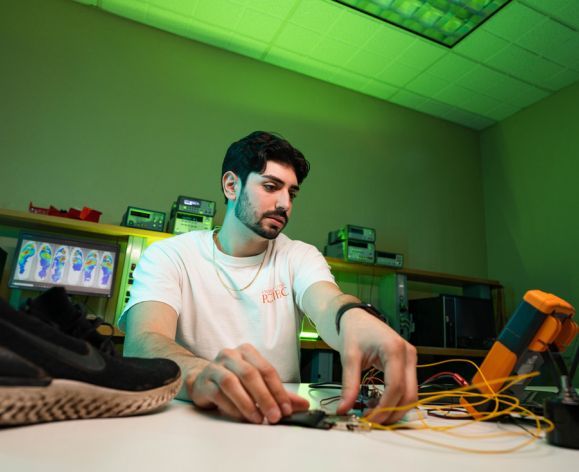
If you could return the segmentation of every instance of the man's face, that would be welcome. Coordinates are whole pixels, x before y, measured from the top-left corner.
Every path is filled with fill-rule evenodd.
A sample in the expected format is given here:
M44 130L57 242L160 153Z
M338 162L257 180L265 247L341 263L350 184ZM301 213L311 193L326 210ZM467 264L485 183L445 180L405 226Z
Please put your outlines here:
M235 216L249 229L261 237L274 240L288 223L292 208L292 203L299 190L295 173L292 167L273 161L268 161L264 174L250 173L245 184L242 188L235 209Z

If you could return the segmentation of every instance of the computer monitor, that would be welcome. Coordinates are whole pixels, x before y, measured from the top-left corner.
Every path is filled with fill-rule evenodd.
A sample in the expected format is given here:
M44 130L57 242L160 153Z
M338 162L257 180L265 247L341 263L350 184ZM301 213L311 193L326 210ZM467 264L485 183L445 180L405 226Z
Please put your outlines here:
M63 286L70 294L111 297L119 253L118 245L106 242L32 233L20 233L9 282L9 288L43 291L55 286Z

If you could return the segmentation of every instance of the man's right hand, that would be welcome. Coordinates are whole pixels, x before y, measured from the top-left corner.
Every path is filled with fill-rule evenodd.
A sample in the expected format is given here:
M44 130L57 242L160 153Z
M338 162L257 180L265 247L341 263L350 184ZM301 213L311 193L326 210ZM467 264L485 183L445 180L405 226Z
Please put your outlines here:
M308 409L309 403L306 399L285 390L278 374L273 366L250 344L244 344L234 349L223 349L217 356L214 361L208 364L196 377L189 392L192 401L198 408L209 409L216 408L223 414L232 418L261 424L265 418L271 424L277 423L283 416L288 416L297 411L303 411Z

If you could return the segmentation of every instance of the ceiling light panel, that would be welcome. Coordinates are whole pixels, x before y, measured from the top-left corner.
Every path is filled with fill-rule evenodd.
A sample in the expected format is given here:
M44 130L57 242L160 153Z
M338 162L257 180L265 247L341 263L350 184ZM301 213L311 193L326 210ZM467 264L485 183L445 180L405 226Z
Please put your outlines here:
M334 0L334 1L401 28L448 47L454 46L512 0Z

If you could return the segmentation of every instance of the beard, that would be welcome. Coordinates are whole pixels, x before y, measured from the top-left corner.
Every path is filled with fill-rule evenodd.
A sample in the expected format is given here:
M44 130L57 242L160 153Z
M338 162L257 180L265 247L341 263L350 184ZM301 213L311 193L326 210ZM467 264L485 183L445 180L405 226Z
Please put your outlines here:
M244 188L242 188L238 204L235 208L235 215L246 227L259 236L269 240L275 239L288 223L289 219L285 210L280 210L265 212L260 216L250 202ZM267 225L266 218L273 217L283 218L285 223L280 227L272 227Z

